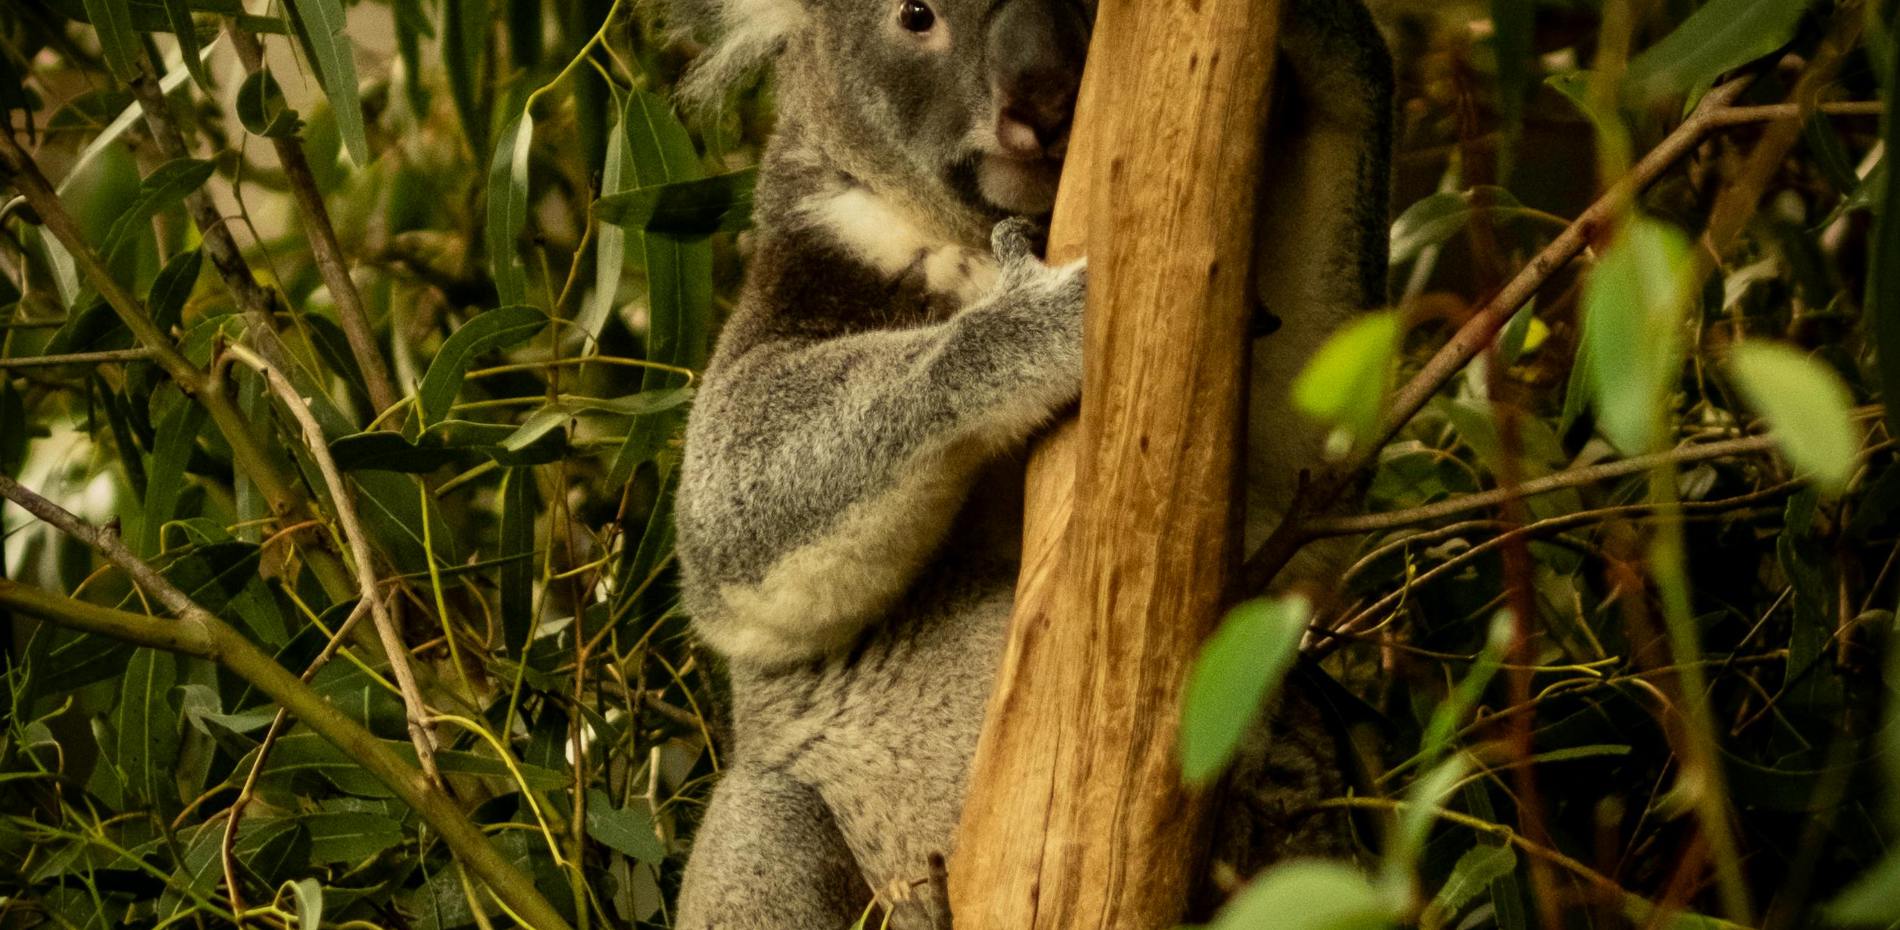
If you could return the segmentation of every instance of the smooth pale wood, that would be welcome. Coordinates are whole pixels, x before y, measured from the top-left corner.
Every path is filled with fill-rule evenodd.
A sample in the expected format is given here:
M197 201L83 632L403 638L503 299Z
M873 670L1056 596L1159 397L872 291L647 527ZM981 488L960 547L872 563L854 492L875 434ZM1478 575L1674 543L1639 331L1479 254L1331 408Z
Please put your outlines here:
M976 758L949 876L957 930L1159 930L1179 921L1205 856L1206 799L1180 785L1176 739L1184 671L1219 615L1238 551L1236 523L1251 245L1280 3L1276 0L1102 0L1051 238L1052 262L1086 252L1090 260L1083 403L1079 417L1043 440L1031 460L1025 514L1024 559L1009 640Z

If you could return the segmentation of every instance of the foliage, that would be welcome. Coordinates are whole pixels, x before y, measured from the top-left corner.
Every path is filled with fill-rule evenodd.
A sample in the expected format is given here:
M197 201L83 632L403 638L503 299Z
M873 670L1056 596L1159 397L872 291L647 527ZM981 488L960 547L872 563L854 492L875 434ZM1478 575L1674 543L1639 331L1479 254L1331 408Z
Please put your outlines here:
M706 125L683 125L664 96L692 51L625 0L290 0L253 13L232 0L17 0L0 11L0 186L24 196L0 208L0 474L116 531L128 552L103 555L8 504L0 578L5 715L0 740L0 926L494 926L540 901L570 925L660 926L721 750L723 690L676 607L669 505L692 380L735 284L768 97L749 91ZM1874 119L1900 59L1882 4L1737 0L1391 3L1403 88L1394 308L1346 329L1299 381L1297 401L1338 429L1339 481L1363 490L1360 511L1296 513L1301 539L1354 538L1356 558L1330 577L1285 576L1308 595L1243 604L1193 673L1182 753L1193 778L1212 777L1286 669L1302 621L1309 655L1351 692L1366 768L1362 792L1323 802L1360 818L1363 861L1291 863L1240 888L1215 926L1419 927L1892 925L1900 921L1900 727L1893 722L1900 472L1880 400L1900 369L1900 233L1882 152L1900 136ZM496 851L521 881L504 888L470 844ZM433 767L445 791L422 794L397 774ZM1478 358L1444 368L1432 354L1471 339Z

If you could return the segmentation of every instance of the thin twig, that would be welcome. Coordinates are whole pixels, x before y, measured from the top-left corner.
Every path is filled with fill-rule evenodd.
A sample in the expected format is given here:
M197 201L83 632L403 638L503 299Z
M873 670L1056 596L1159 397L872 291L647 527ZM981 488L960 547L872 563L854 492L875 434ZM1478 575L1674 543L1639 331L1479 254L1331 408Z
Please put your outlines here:
M440 785L433 754L435 743L429 714L409 663L409 652L379 592L372 551L358 519L351 492L329 452L323 431L308 407L279 369L242 345L230 345L226 349L228 357L242 361L262 374L266 383L301 426L306 444L324 479L355 564L355 576L362 599L369 601L373 619L404 702L411 738L426 776Z
M270 138L299 211L314 263L332 297L340 324L363 379L372 405L378 414L401 399L378 346L359 292L352 279L335 230L301 142L294 135ZM235 18L227 18L225 30L247 72L254 75L264 68L262 48L254 35L238 25Z
M148 360L154 357L154 352L146 348L68 353L64 354L0 358L0 370L71 365L81 365Z
M1584 250L1590 239L1617 216L1634 197L1695 148L1717 124L1718 115L1752 83L1752 76L1734 78L1708 93L1683 123L1579 216L1457 330L1443 347L1395 394L1378 435L1355 449L1352 455L1307 484L1302 491L1303 510L1289 515L1247 560L1241 574L1244 590L1261 590L1310 538L1304 528L1311 515L1327 510L1376 459L1380 451L1443 387L1495 338L1506 322L1560 270Z
M1304 531L1312 538L1378 532L1418 524L1497 505L1512 498L1529 498L1563 489L1583 486L1643 473L1659 465L1684 464L1766 451L1773 448L1776 440L1768 435L1733 440L1683 445L1666 452L1634 457L1611 463L1568 469L1538 478L1518 482L1514 487L1462 495L1439 502L1401 510L1378 513L1317 519L1307 524Z

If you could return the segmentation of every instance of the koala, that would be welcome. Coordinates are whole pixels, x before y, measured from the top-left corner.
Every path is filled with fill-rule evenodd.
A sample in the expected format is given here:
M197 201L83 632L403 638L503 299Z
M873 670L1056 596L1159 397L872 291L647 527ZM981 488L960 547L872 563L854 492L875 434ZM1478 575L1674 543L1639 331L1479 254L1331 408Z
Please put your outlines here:
M1080 391L1085 263L1048 267L1034 255L1035 228L1053 204L1094 13L1094 0L700 0L722 33L683 83L687 100L714 100L749 70L769 65L778 102L778 127L761 160L747 278L703 380L689 421L676 512L683 601L698 637L729 667L734 747L699 830L681 887L675 925L686 930L829 930L849 926L876 899L899 930L933 927L931 908L905 891L923 886L932 856L950 854L969 766L1001 656L1020 558L1022 450L1038 428L1075 403ZM1273 146L1258 235L1259 332L1251 351L1247 541L1258 542L1290 504L1298 471L1318 458L1321 437L1289 409L1286 387L1308 354L1351 313L1384 301L1392 74L1382 37L1359 0L1289 0L1269 143ZM1220 855L1254 863L1310 841L1287 811L1341 780L1329 747L1296 725L1252 748L1234 778L1245 785L1218 815Z

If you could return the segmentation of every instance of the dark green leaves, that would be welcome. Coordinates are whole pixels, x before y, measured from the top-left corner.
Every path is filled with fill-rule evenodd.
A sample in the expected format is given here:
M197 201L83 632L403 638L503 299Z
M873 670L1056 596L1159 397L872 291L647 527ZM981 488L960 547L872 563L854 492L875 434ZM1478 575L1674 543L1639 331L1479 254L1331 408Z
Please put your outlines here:
M418 408L425 425L438 422L446 416L467 372L475 359L485 353L519 344L540 331L547 324L547 316L537 309L521 306L506 306L477 315L453 332L445 341L432 362L419 387Z
M273 138L294 137L302 125L296 111L288 107L281 89L268 68L261 68L249 76L240 87L235 102L237 114L247 131L257 135Z
M746 169L708 178L640 188L601 198L596 204L596 214L603 222L655 232L686 236L700 236L722 231L738 231L750 225L753 193L757 178L757 169Z
M101 254L110 257L130 241L132 237L145 229L154 215L181 202L185 197L203 185L215 171L215 164L211 161L183 158L164 163L142 180L136 196L110 228L100 248Z
M176 809L180 800L172 774L178 751L180 714L169 702L169 694L177 679L177 665L173 655L148 648L135 649L120 681L120 698L110 726L117 742L105 748L107 760L122 776L130 797L163 809Z
M106 62L113 75L123 81L131 81L138 75L139 45L128 5L118 0L84 0L85 11L95 30Z
M528 162L533 134L533 116L525 110L505 127L498 140L490 165L487 191L486 244L491 270L502 305L520 305L527 301L527 275L516 249L517 240L526 226L528 203Z
M1189 782L1204 783L1220 774L1250 726L1260 717L1263 706L1291 667L1310 615L1310 605L1301 597L1284 597L1249 601L1234 608L1204 646L1189 675L1184 701L1180 747L1184 776Z
M640 862L657 864L665 858L665 847L656 836L651 819L642 807L614 808L608 794L598 789L589 790L586 808L586 830L588 835L597 841Z
M1683 94L1708 86L1720 75L1773 52L1788 42L1812 0L1711 0L1700 7L1672 33L1631 61L1626 72L1626 87L1637 100L1653 100L1660 97Z
M343 143L354 163L361 168L370 162L361 104L358 93L353 46L347 34L345 12L340 0L284 0L291 12L296 33L329 99Z

